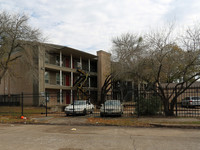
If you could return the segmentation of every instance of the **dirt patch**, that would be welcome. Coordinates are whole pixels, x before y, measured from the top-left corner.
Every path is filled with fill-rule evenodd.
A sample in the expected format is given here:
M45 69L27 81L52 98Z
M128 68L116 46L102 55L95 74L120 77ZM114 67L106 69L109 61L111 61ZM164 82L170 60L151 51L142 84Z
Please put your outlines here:
M103 125L110 126L121 126L140 127L151 127L155 126L152 124L164 124L179 125L183 125L200 126L200 118L157 118L149 117L144 118L122 117L105 117L103 118L99 117L79 116L72 116L66 117L54 116L48 117L42 116L44 117L38 116L26 117L26 119L20 119L20 117L12 116L0 116L0 123L14 123L33 124L42 124L61 125L92 125L99 126Z
M98 125L109 125L122 126L126 126L141 127L151 127L150 123L145 121L139 121L138 119L130 118L88 118L88 122L89 124Z
M83 149L79 149L69 148L62 148L58 150L81 150Z
M24 117L26 118L22 119L20 117L16 116L0 116L0 123L34 123L33 119L32 121L31 118Z

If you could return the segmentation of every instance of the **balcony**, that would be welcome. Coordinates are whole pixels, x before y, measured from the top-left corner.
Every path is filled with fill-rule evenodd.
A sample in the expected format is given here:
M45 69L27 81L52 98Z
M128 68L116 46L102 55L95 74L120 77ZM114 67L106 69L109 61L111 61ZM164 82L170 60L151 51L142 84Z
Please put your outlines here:
M60 90L58 89L67 90L71 90L71 86L67 86L61 85L51 84L45 83L45 89L56 89Z
M71 82L70 73L62 73L62 80L60 80L60 72L58 71L45 71L45 88L52 89L69 89L71 88L71 84L70 84ZM63 83L60 83L61 82Z
M95 76L97 76L97 62L95 61L91 61L89 65L89 60L86 59L80 60L80 58L73 58L73 60L71 60L70 56L61 55L57 53L46 53L45 56L45 66L44 64L45 70L50 71L62 71L68 73L66 72L71 72L76 73L77 71L77 64L81 62L80 61L82 62L81 67L82 65L82 70L90 75ZM61 59L62 61L59 60Z
M76 69L66 68L68 67L62 67L52 64L47 64L46 62L45 67L45 69L48 70L60 71L59 70L66 72L76 72Z

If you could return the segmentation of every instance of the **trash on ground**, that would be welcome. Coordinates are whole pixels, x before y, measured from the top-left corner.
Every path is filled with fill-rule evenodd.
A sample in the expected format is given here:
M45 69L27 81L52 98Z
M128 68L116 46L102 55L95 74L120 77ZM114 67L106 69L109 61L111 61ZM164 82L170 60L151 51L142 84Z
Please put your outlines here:
M76 128L73 128L70 130L75 131L76 131Z

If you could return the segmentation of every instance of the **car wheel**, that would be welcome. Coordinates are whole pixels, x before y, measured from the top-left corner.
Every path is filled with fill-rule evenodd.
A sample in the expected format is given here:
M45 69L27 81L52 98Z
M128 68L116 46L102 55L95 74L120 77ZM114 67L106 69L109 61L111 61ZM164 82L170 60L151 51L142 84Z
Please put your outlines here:
M90 114L93 114L94 109L93 108L90 112Z
M86 109L84 109L83 114L86 115L87 113Z

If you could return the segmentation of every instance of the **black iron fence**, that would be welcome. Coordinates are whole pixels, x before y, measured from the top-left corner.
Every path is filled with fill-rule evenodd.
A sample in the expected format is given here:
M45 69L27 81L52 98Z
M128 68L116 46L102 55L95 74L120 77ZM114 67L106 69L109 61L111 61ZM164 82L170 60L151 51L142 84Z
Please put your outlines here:
M17 94L13 95L0 95L0 106L19 106L20 104L20 94Z
M68 92L62 92L64 93L56 92L52 92L36 94L29 94L25 93L10 95L0 95L0 115L25 116L56 116L54 115L63 116L76 116L83 115L99 117L112 116L132 117L151 116L165 116L163 101L155 92L149 91L139 90L137 94L132 93L132 97L128 100L124 100L121 96L121 99L115 99L112 97L118 97L115 95L113 96L112 94L107 96L105 101L102 102L98 101L98 93L92 95L89 100L79 99L76 93L72 94ZM182 94L178 97L174 105L173 112L174 116L181 117L200 117L200 90L198 87L194 87L187 90ZM166 89L168 94L171 94L172 89ZM171 107L171 99L170 99L167 107Z

